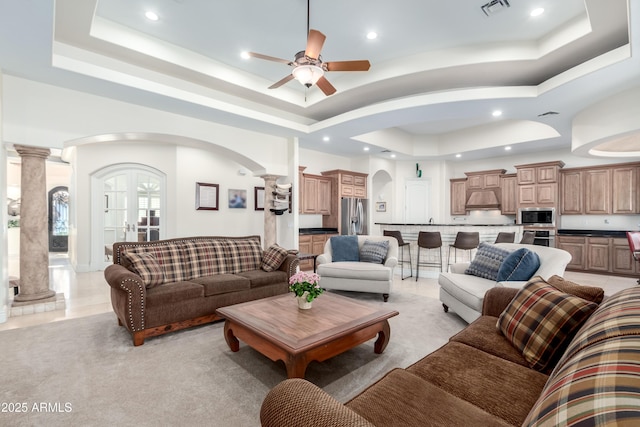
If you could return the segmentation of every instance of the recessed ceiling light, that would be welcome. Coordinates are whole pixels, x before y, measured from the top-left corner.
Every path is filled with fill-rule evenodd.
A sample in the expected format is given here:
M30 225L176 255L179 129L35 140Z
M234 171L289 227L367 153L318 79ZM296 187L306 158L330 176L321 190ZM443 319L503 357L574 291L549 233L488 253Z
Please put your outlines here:
M242 53L241 51L241 57L244 59L249 59L250 57L249 53L247 51L243 51Z
M377 32L371 31L366 34L367 39L372 40L376 39L378 36Z
M459 153L455 155L456 158L460 158L462 155Z
M145 13L145 17L150 20L153 21L158 21L159 17L158 14L152 11L148 11Z
M532 17L536 17L542 15L544 12L544 8L535 8L537 9L533 9L530 13L531 18Z
M396 156L396 154L391 154L390 156L391 158L395 158Z
M506 146L503 148L507 151L511 150L511 146Z
M369 147L364 147L364 149L363 147L364 151L369 151Z
M494 117L498 117L502 115L502 111L500 110L496 110L492 112L492 116Z
M324 142L326 142L330 141L330 137L328 136L324 136L323 139Z

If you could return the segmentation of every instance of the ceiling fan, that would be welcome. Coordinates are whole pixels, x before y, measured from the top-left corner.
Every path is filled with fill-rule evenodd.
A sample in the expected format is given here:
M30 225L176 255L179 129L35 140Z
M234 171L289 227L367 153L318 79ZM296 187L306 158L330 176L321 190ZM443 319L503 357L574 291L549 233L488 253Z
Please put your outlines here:
M294 79L298 80L307 87L311 87L315 84L328 96L334 94L336 91L335 87L324 77L324 72L335 71L369 71L370 65L368 60L335 61L331 62L324 62L320 54L326 38L324 34L317 30L309 29L309 1L307 1L307 31L308 35L306 49L295 54L293 61L274 57L253 52L248 52L248 56L276 62L284 63L294 68L291 73L282 79L270 86L269 89L275 89Z

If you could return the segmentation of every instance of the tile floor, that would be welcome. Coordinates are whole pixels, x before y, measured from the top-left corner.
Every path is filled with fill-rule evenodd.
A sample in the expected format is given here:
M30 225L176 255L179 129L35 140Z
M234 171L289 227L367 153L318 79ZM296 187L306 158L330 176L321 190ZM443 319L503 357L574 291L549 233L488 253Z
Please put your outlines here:
M69 264L66 254L51 254L50 259L50 287L56 291L64 294L66 305L66 309L11 317L4 323L0 323L0 331L19 328L73 318L77 318L112 311L110 300L110 289L105 280L102 271L83 273L76 273ZM605 289L605 294L610 295L622 289L636 285L636 279L574 272L565 272L565 278L580 284L599 286ZM417 282L414 277L401 280L399 275L395 276L393 291L404 292L421 295L438 299L439 288L437 281L437 273L429 271L424 274L421 269L421 274L432 276L426 278L420 277ZM9 260L9 274L18 276L19 267L17 258ZM9 305L14 295L10 291Z

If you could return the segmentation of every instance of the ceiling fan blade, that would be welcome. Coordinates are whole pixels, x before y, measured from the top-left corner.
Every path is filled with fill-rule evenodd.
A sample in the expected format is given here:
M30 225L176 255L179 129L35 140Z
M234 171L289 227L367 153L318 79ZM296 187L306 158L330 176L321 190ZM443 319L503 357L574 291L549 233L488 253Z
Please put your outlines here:
M326 36L318 30L310 29L308 36L307 45L305 51L305 56L316 59L318 59L324 43Z
M291 74L290 74L285 77L277 82L271 85L268 89L274 89L279 87L283 85L294 78L295 77Z
M283 63L288 65L292 65L292 61L274 57L253 52L248 52L249 57L253 57L261 59L266 60Z
M323 92L326 96L333 95L336 91L336 89L323 75L317 82L316 84Z
M352 61L337 61L327 62L323 64L326 68L327 71L368 71L370 67L370 62L367 60L356 60Z

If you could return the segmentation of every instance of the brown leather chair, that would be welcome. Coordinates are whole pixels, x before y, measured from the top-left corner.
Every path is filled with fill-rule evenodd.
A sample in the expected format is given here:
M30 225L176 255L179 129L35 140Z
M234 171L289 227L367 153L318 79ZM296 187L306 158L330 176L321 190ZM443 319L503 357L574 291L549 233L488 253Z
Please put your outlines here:
M535 231L523 231L523 236L520 242L518 243L523 244L534 244L535 238Z
M442 243L440 232L424 232L420 231L418 237L418 242L417 240L418 250L417 261L416 280L417 282L419 275L419 270L420 266L433 266L438 267L442 273L442 249L441 251ZM420 261L420 255L421 249L428 249L427 257L431 249L438 249L438 262L430 261Z
M494 243L514 243L515 239L515 232L499 232Z
M401 232L396 230L386 230L382 232L384 236L395 237L398 242L398 246L400 250L400 258L398 262L401 266L401 279L403 280L409 277L412 277L412 263L411 256L410 243L404 241ZM404 266L407 262L409 265L410 274L408 276L404 276ZM404 254L404 249L406 246L408 249L409 255L407 260Z
M451 253L451 249L454 249L454 262L457 262L457 249L465 250L469 251L469 258L471 261L471 251L479 246L479 232L461 232L463 231L457 233L454 243L449 245L449 250L447 262L448 268L451 264L450 259Z

